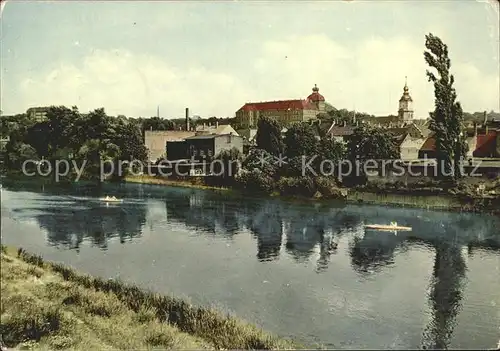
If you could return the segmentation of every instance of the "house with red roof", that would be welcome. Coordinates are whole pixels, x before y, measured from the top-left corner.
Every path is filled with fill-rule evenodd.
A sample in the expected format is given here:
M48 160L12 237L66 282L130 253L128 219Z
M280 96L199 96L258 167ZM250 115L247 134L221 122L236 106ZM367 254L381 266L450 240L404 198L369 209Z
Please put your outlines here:
M498 130L490 130L489 131L487 127L484 134L477 135L477 144L473 154L474 157L483 158L489 158L500 157L499 150L498 151L499 146L498 143L500 138L500 134Z
M473 129L467 130L467 142L469 149L466 157L489 158L500 157L500 130L489 130L487 127L483 130L479 132L477 128ZM419 158L426 158L431 159L436 158L436 143L433 133L426 140L420 149L419 154Z
M283 126L287 126L293 123L309 121L316 119L318 114L326 112L334 108L326 102L324 97L319 92L319 88L315 85L310 95L305 99L283 100L278 101L252 102L244 104L236 113L236 120L242 129L249 128L256 128L259 118L264 117L274 118Z

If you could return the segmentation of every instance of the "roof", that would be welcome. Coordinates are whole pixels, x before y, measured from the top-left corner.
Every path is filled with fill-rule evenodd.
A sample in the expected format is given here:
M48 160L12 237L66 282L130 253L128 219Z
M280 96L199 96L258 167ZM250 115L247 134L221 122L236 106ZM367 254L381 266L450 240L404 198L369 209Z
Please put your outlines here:
M238 135L238 133L233 129L231 125L227 124L223 125L213 126L206 126L200 125L202 126L196 126L196 131L201 133L220 134L228 134L232 131L233 135Z
M474 156L479 157L483 155L486 156L496 153L497 144L497 131L491 131L487 134L479 135L478 134L477 139L476 149L474 151Z
M317 107L308 100L295 99L297 100L289 100L273 101L253 103L247 103L241 107L238 111L257 111L280 110L317 110Z
M32 108L28 108L27 112L29 113L30 112L48 112L50 108L51 107L30 107Z
M434 151L436 147L435 139L433 136L429 136L424 143L420 149L426 151Z
M408 132L408 127L401 127L397 128L388 128L387 131L392 133L396 136L406 135Z
M195 135L195 132L189 131L145 131L145 138L146 140L150 138L161 138L162 140L169 141L181 141L187 138Z
M345 136L353 134L354 130L354 128L350 126L332 126L327 133L328 135L333 136Z
M399 134L394 137L394 139L397 145L398 146L400 147L407 137L409 135L406 133L402 133L404 134Z
M185 138L185 140L192 140L209 139L213 139L217 137L229 136L230 135L233 137L240 137L239 135L231 134L232 133L229 133L225 134L207 134L197 135Z
M325 98L320 94L319 93L319 89L315 84L314 88L312 90L313 92L307 98L307 100L312 102L325 101Z

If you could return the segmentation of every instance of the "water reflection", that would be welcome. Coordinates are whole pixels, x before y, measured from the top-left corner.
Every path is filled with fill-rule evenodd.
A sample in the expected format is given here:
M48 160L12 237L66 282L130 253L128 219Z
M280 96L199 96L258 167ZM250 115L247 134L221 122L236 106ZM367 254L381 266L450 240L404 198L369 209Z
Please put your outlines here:
M20 209L13 209L14 213L21 218L26 214L36 220L40 227L46 231L48 245L59 246L79 251L81 244L85 241L89 241L92 245L107 250L109 239L119 238L120 243L125 243L141 236L146 220L146 208L144 204L132 204L108 205L90 201L69 201L65 197L61 199L49 199L41 198L32 200L32 206Z
M155 198L160 203L161 211L152 221L156 223L165 222L181 224L197 235L206 235L224 240L233 240L237 236L251 235L255 239L257 260L268 264L284 258L290 258L299 264L312 263L317 274L325 274L331 270L337 256L345 255L353 270L361 277L376 276L395 263L400 253L422 245L434 251L434 265L427 298L431 312L421 339L422 348L447 349L462 305L467 269L464 252L471 256L480 250L500 251L499 217L407 209L321 203L290 204L276 199L248 199L228 197L215 193L182 189L163 189L156 192L144 187L120 188L113 194L124 197ZM18 211L29 213L47 233L47 239L50 244L78 249L84 240L89 240L98 247L106 248L110 238L118 237L122 243L135 239L141 236L153 206L145 202L110 206L63 200L54 196L43 196L32 199L34 193L28 193L29 206L21 202ZM392 221L414 228L411 232L388 233L364 231L364 223L388 223Z
M424 332L422 346L425 349L449 349L453 331L456 325L456 318L462 307L462 301L467 268L462 253L461 247L454 242L440 242L435 245L436 252L430 289L428 298L431 309L431 314L429 323Z

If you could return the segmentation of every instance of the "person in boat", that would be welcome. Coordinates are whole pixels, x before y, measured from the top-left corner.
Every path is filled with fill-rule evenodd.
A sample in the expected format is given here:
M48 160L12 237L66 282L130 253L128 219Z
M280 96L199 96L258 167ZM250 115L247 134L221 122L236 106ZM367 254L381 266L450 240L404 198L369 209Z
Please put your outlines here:
M397 227L395 226L397 226L397 222L391 222L391 226Z

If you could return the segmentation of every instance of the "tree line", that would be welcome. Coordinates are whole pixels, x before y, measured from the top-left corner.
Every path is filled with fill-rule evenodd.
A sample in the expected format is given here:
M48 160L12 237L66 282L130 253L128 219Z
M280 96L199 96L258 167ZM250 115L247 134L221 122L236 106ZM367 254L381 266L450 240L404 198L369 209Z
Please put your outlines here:
M154 121L108 116L103 108L96 109L87 114L80 113L77 107L53 106L48 109L45 118L41 121L32 120L26 115L18 115L15 120L2 120L2 134L6 132L11 137L5 147L4 161L7 168L13 170L21 170L25 160L46 160L52 164L57 160L73 160L79 163L86 159L86 164L84 176L87 179L97 179L99 175L99 169L101 161L109 160L114 161L125 160L129 161L134 160L147 161L147 151L143 139L143 129L158 121Z

